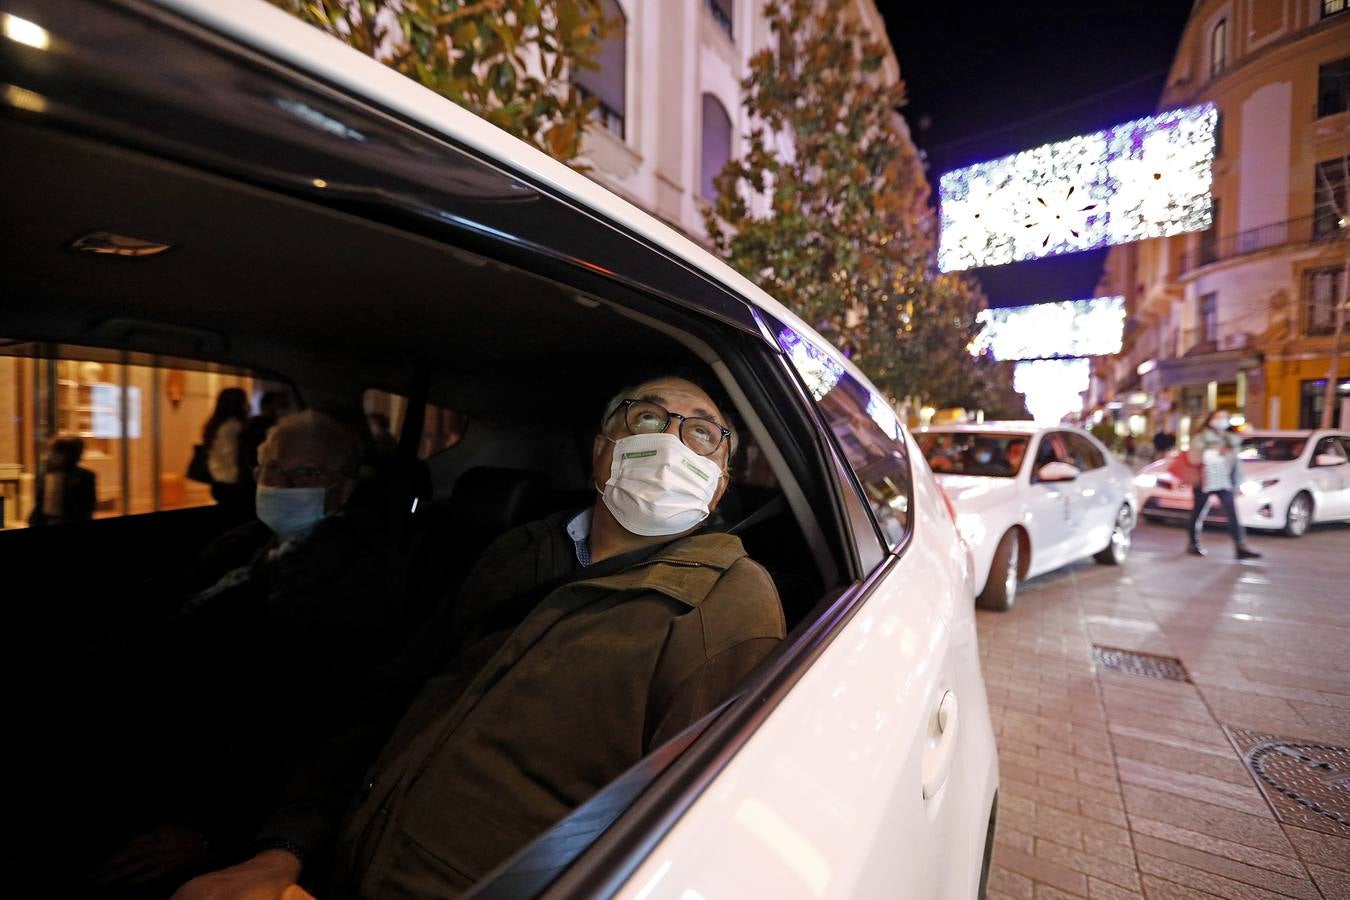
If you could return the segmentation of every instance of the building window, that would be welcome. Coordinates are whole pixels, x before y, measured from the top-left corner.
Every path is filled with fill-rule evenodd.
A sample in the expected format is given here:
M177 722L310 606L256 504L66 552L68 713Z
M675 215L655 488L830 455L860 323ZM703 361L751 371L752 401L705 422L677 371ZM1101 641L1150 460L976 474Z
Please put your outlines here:
M1350 0L1323 0L1322 7L1322 14L1324 18L1330 16L1344 12L1350 5Z
M732 130L730 117L721 102L711 94L705 93L702 97L702 137L700 183L700 194L710 202L715 201L717 194L715 180L730 159Z
M1226 19L1220 19L1215 25L1211 33L1210 52L1210 78L1216 77L1224 72L1227 67L1227 26Z
M1314 269L1305 274L1304 333L1309 336L1331 335L1334 331L1337 305L1340 299L1344 273L1344 267Z
M1218 238L1220 219L1220 200L1217 196L1212 201L1211 226L1199 235L1198 265L1202 266L1217 261L1219 254Z
M1346 111L1350 106L1350 57L1319 66L1318 87L1318 117L1330 116Z
M1315 173L1315 193L1313 234L1314 240L1333 236L1347 225L1347 185L1350 181L1350 158L1343 158L1321 162L1317 165Z
M1217 342L1218 332L1217 299L1217 293L1208 293L1200 296L1200 310L1201 340L1205 342Z
M704 5L713 18L728 36L734 36L733 22L734 0L704 0Z
M618 23L616 29L603 41L596 58L598 68L578 70L573 82L584 98L596 98L597 104L591 116L607 130L621 138L625 137L626 81L626 46L627 20L616 0L601 0L604 20Z

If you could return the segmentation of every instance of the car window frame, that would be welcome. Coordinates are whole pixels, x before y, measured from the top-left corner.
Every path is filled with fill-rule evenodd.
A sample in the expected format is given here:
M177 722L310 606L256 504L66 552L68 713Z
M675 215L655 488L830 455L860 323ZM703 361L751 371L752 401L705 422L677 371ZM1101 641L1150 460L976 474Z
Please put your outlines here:
M840 583L826 590L817 603L767 659L755 668L738 693L698 725L698 733L664 766L655 771L642 791L538 892L539 897L607 896L620 888L700 796L857 613L911 545L915 529L912 524L896 550L886 553L880 531L827 422L786 354L777 345L767 349L757 344L755 353L789 389L789 396L769 403L787 407L809 424L817 457L815 467L842 508L827 519L840 529L854 571L840 573ZM553 832L552 828L472 887L465 898L513 898L519 896L519 877L527 874L532 849ZM592 800L602 804L608 792L625 790L625 774L602 788ZM871 540L877 547L876 563L868 564L872 554L862 551ZM578 807L553 828L564 828L583 807ZM642 767L663 748L654 748L631 771ZM755 364L748 352L744 361ZM729 365L734 376L739 366Z
M1350 449L1346 445L1346 440L1335 435L1325 435L1314 444L1309 459L1309 468L1336 468L1342 465L1350 464ZM1317 463L1317 457L1321 455L1323 446L1337 447L1340 451L1344 462L1333 465L1321 465Z

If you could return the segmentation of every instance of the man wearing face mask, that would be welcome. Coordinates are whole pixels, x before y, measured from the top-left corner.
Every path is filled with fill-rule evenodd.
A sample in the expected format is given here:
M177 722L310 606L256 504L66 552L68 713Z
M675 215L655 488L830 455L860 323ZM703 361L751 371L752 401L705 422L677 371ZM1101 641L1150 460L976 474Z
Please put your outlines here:
M118 723L129 740L155 745L134 763L148 770L133 809L143 804L147 827L93 871L95 883L137 883L210 861L209 850L245 849L273 805L292 768L334 731L349 696L376 665L392 657L401 643L403 588L395 551L384 541L378 520L345 510L361 455L360 441L323 412L306 411L285 417L271 428L257 453L256 521L224 535L198 560L196 582L207 585L189 596L180 613L150 635L139 635L129 657L144 661L144 684L130 691L142 708ZM145 786L165 785L163 797ZM146 738L168 728L163 737Z
M279 897L304 874L307 882L333 871L324 897L454 897L657 747L729 698L742 678L785 636L784 617L773 582L733 535L700 529L725 493L735 437L723 413L703 389L680 378L659 378L625 390L608 404L592 448L596 499L587 509L557 514L507 533L495 542L466 581L454 606L445 608L382 678L392 719L371 715L304 770L263 832L262 851L246 862L187 883L177 898ZM356 788L354 805L343 795ZM335 850L336 866L324 861Z

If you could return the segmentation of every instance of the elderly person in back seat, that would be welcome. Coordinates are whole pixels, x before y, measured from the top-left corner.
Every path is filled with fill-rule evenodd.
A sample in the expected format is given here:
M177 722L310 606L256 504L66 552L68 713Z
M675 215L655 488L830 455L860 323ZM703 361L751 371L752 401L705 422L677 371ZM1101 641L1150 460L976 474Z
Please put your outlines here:
M155 745L151 754L134 761L148 770L146 780L162 787L166 796L141 798L153 822L179 821L175 828L154 827L99 869L94 880L116 882L160 875L201 855L194 833L218 846L244 850L276 801L295 764L329 736L354 688L401 647L404 591L398 560L376 517L347 509L362 451L359 440L327 414L308 411L286 417L271 428L258 450L256 520L219 538L198 560L196 583L179 614L139 642L139 650L127 655L141 663L144 686L130 690L148 721L137 736ZM282 748L275 739L283 730L289 739Z
M392 688L387 702L403 712L398 727L351 732L302 772L262 834L259 854L242 864L192 881L179 890L178 898L281 897L304 873L308 883L328 848L337 850L328 896L454 897L657 747L729 698L743 677L785 636L784 617L773 582L733 535L699 530L725 492L734 440L723 413L703 389L680 378L658 378L623 392L608 405L593 446L595 501L588 509L557 514L503 535L487 552L461 590L456 621L473 623L481 639L452 656L455 629L442 627L405 652L387 681L422 687L409 707Z

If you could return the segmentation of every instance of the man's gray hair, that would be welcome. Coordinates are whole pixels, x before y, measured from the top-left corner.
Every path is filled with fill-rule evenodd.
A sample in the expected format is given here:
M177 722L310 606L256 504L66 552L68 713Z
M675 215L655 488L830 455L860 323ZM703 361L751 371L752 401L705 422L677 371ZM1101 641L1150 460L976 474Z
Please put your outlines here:
M710 401L721 410L723 418L727 418L727 411L722 408L725 404L719 404L706 388L698 382L684 376L654 376L636 384L626 386L613 396L606 405L600 423L600 429L603 434L613 416L618 412L625 399L637 399L636 393L643 385L665 378L670 378L688 382L709 396ZM721 423L730 433L728 438L729 448L727 459L729 465L739 446L739 436L734 424L727 420Z
M345 476L356 477L363 454L363 449L359 438L330 415L314 410L306 410L285 417L267 431L264 446L285 437L295 437L312 443L327 453L330 467Z

